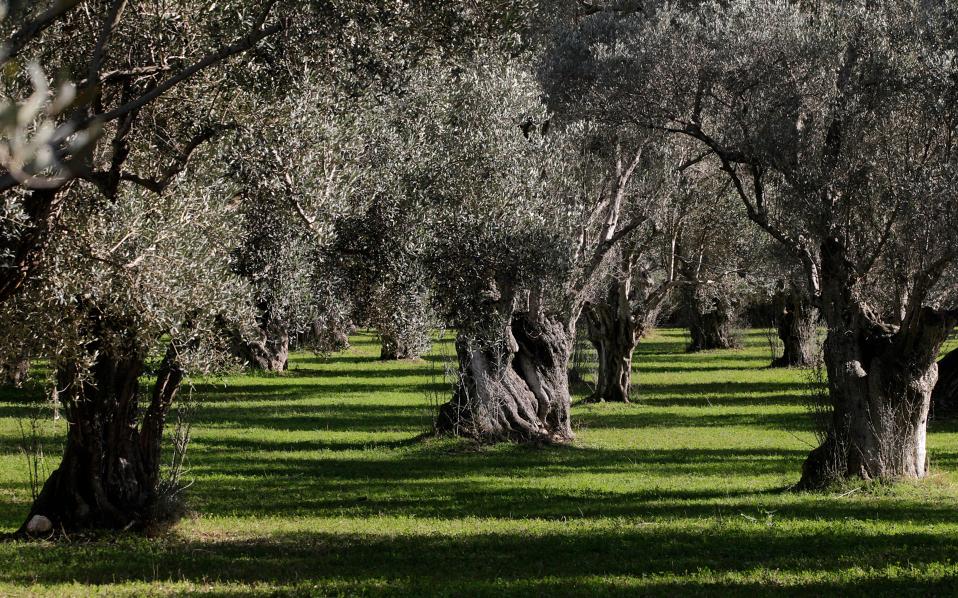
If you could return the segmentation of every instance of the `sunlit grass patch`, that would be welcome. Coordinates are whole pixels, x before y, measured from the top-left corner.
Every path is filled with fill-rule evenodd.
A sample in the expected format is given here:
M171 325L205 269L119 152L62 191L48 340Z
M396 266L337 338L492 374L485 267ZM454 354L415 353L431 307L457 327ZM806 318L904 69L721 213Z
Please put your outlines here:
M327 357L296 353L286 374L234 376L195 384L194 439L189 458L191 517L162 537L108 536L95 541L0 544L0 595L74 595L285 594L524 595L747 594L949 595L956 592L958 425L934 421L930 438L932 478L920 484L855 484L821 493L789 492L815 439L804 405L808 373L766 368L771 358L764 332L750 331L744 350L686 354L682 330L661 330L642 342L636 356L636 393L632 405L591 404L574 407L575 442L569 446L535 447L508 445L481 448L463 441L427 437L436 398L449 392L442 375L449 342L421 360L382 364L372 335L356 335L348 352ZM43 400L37 391L3 391L0 395L0 529L15 530L30 504L24 461L18 450L17 421ZM44 427L50 467L55 467L63 420Z

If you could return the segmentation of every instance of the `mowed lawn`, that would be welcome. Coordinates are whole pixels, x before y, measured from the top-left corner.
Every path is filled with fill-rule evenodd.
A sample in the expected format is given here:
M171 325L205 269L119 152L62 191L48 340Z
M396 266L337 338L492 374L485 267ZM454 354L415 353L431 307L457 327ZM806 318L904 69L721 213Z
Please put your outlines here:
M461 441L419 437L429 429L436 403L449 395L442 373L452 355L451 342L439 343L426 360L381 364L373 336L357 334L349 351L327 357L296 354L287 375L252 375L194 382L193 442L189 454L189 500L193 515L159 538L124 535L56 542L0 542L0 595L167 595L205 593L218 596L362 594L443 595L655 595L736 594L956 595L958 585L958 424L935 420L930 438L932 478L921 484L850 486L823 493L788 492L815 440L803 400L809 378L806 372L765 369L770 357L765 332L748 332L745 350L685 355L683 330L660 330L641 344L636 359L637 398L633 405L583 405L574 407L575 444L559 447L502 446L478 448ZM5 390L0 393L0 532L14 531L29 507L26 461L19 452L18 419L32 413L35 393ZM48 465L56 466L62 430L46 420Z

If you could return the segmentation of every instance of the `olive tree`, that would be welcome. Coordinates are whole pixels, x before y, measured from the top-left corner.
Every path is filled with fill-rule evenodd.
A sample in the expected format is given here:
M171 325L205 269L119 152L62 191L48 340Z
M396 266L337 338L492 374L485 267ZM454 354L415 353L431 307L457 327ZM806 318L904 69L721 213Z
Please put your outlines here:
M380 358L384 360L415 359L429 349L433 322L424 254L428 237L424 230L424 222L402 197L378 195L373 189L369 206L360 214L337 222L335 247L330 251L337 256L341 268L344 291L351 300L355 320L376 330L381 344Z
M62 462L46 481L21 531L97 526L121 529L150 523L156 515L160 467L160 450L165 420L183 377L190 369L203 371L214 363L217 321L225 316L238 322L251 321L248 289L231 271L231 248L239 230L215 183L199 174L182 181L158 200L134 186L93 215L72 207L63 212L65 228L57 233L39 276L32 277L21 294L3 305L3 338L28 339L34 355L50 360L56 391L69 427ZM148 395L140 381L157 350L162 357ZM146 408L140 408L145 393Z
M397 6L366 2L216 3L201 10L160 2L65 0L20 6L3 24L12 28L2 54L7 68L16 60L33 61L79 82L72 103L46 97L11 105L34 120L12 129L38 136L0 178L4 199L2 304L6 313L3 349L29 344L30 354L53 359L60 398L70 421L62 464L47 481L23 529L92 527L126 528L149 524L157 495L156 471L164 419L184 371L183 357L212 344L201 342L215 331L252 321L252 292L235 273L245 269L235 260L242 236L233 178L222 166L236 158L233 145L209 143L240 122L260 115L243 111L245 98L280 94L310 66L361 89L420 51L489 30L516 18L513 9L486 12L474 6L410 2ZM308 180L320 170L300 162L298 170L267 172L267 187L291 205L322 186ZM149 353L164 338L172 339L148 408L140 412L138 381ZM308 143L322 149L322 138L293 134L293 143L276 145L281 158ZM30 83L4 78L8 97L22 97ZM192 156L209 156L191 170ZM316 227L327 226L300 210ZM310 207L321 211L325 195ZM34 102L50 108L31 112Z
M441 431L468 435L483 440L566 440L572 438L567 370L576 323L617 245L649 222L647 213L631 212L629 197L645 188L647 166L654 161L647 136L622 136L618 139L592 122L553 119L542 102L542 90L524 61L507 61L492 49L485 56L454 66L435 65L420 72L421 82L392 109L404 116L394 121L396 158L385 162L383 180L394 181L398 196L414 201L431 230L425 256L437 315L457 330L458 381L451 401L441 408L436 427Z
M801 487L816 487L835 478L921 478L927 474L926 426L939 348L958 318L953 272L956 252L955 154L951 143L957 122L953 116L955 42L949 28L955 17L954 6L905 1L882 3L823 4L805 8L785 2L729 2L726 7L708 6L693 14L661 11L654 23L637 23L625 29L603 55L600 77L624 106L649 126L692 140L715 157L751 221L801 262L805 289L829 327L824 352L832 417L825 442L810 454L803 467Z
M201 85L206 101L234 95L237 87L275 94L307 64L360 89L403 68L422 54L522 27L529 8L524 0L488 6L467 1L438 3L422 0L398 3L337 0L326 2L260 0L215 2L205 6L174 5L158 0L132 3L127 0L49 0L4 3L0 21L0 59L4 116L0 129L0 188L5 216L0 234L0 303L14 296L37 267L70 192L80 181L99 190L89 197L113 199L122 185L135 185L160 194L185 166L193 152L216 136L225 123L209 117L209 107L182 90L185 84ZM156 103L177 93L180 100L162 112ZM53 85L47 78L51 72L59 78ZM149 147L147 157L135 154Z

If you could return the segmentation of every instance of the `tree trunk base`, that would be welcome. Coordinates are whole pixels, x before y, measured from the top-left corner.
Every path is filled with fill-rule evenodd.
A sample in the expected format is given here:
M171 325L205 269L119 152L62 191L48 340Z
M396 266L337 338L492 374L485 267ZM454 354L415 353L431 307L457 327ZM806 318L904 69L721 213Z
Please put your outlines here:
M9 385L18 388L20 388L28 378L30 366L30 359L22 358L14 361L9 364L4 365L0 365L0 385Z
M237 335L234 344L234 353L252 369L262 371L282 372L288 368L288 361L290 346L290 340L287 330L274 326L267 326L261 333L259 338L250 340L241 338Z
M570 420L571 399L568 388L567 369L569 345L563 325L552 320L533 322L518 314L506 329L505 341L492 348L477 347L469 339L461 337L455 342L460 364L460 379L452 400L440 408L435 427L438 433L469 437L481 442L566 442L573 439Z
M67 389L59 393L69 424L66 447L60 465L47 479L17 534L21 536L35 536L38 521L43 523L42 531L54 534L85 529L118 530L140 529L158 522L162 515L156 508L159 495L160 452L164 421L183 376L178 363L177 350L171 345L161 366L151 401L139 426L139 377L143 370L144 356L132 349L120 358L98 353L88 380L77 367L63 367L58 374L58 387Z
M777 301L779 307L778 324L778 336L784 347L782 356L772 361L770 368L804 368L813 367L818 361L817 334L818 310L793 290L782 294Z
M847 479L920 480L928 474L927 443L927 428L932 393L938 379L937 353L951 326L951 320L930 308L923 308L918 322L908 329L908 336L875 325L856 331L831 331L826 341L825 354L828 369L829 403L834 406L824 442L810 454L803 465L799 489L822 488L834 482Z

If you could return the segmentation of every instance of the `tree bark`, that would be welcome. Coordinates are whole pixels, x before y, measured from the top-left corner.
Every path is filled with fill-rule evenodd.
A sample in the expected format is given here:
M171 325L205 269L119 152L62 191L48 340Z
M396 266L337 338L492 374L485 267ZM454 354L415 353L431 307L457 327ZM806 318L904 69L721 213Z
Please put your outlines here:
M26 380L28 376L31 363L28 358L23 357L15 360L8 364L0 365L0 385L9 385L20 388Z
M183 375L172 347L163 360L153 394L142 423L138 425L139 378L144 368L145 354L131 341L126 347L89 347L90 354L95 356L94 365L88 373L81 373L79 366L62 366L58 372L59 395L69 424L66 446L60 465L46 481L18 534L27 534L27 525L35 516L40 515L52 521L54 532L87 528L108 529L138 528L153 522L159 479L159 460L164 422Z
M817 361L817 336L818 310L793 287L778 294L775 302L776 306L778 335L784 348L782 356L772 361L771 367L812 367Z
M727 301L719 299L704 299L697 296L694 285L688 285L685 295L685 300L687 323L691 339L688 351L693 352L708 350L737 348L741 346L735 336L735 314L733 308Z
M263 371L281 372L287 370L290 344L289 334L284 325L266 316L265 323L261 325L258 338L252 339L244 339L238 333L234 337L234 351L238 357L244 360L250 368Z
M380 359L384 361L396 360L413 359L420 357L423 343L418 339L412 338L402 334L396 334L380 331L379 333L381 346Z
M593 402L609 401L614 402L629 402L632 378L632 361L633 353L639 339L644 332L644 318L634 316L629 296L629 286L627 281L614 279L609 284L605 303L587 304L584 311L589 339L597 351L598 366L595 391L587 400Z
M900 327L881 324L852 294L852 266L845 258L837 241L833 240L823 247L822 287L822 307L829 329L824 349L832 414L824 442L810 454L803 467L799 488L817 488L839 479L921 479L927 474L926 435L931 396L938 377L937 354L955 324L951 315L926 307L913 308Z
M935 416L952 416L958 412L958 350L953 350L944 357L938 364L939 377L932 394L933 408Z
M507 319L500 342L487 347L462 334L456 341L460 379L452 400L441 407L436 424L437 432L470 437L482 442L514 441L521 442L537 441L560 442L573 439L570 418L571 399L568 387L567 370L571 349L569 336L563 324L547 315L532 319L525 314L518 314Z

